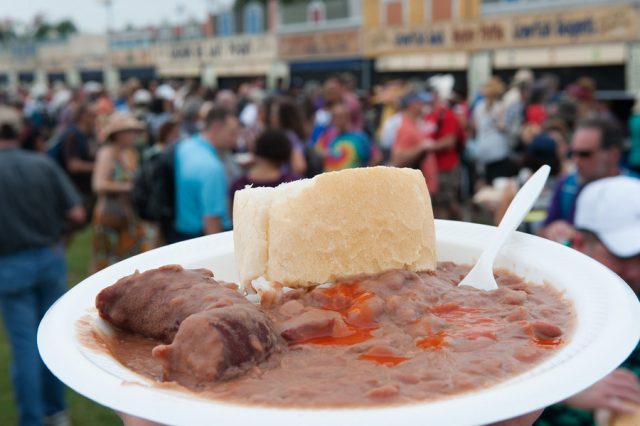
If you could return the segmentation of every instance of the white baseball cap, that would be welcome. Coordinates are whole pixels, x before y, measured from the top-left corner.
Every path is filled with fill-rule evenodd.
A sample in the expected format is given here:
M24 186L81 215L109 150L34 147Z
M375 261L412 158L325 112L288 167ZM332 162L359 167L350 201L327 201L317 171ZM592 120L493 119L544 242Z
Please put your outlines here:
M150 92L148 90L144 89L139 89L134 93L133 98L133 100L136 105L146 105L151 103L152 101L152 96Z
M602 243L617 257L626 258L635 256L640 254L640 179L624 176L617 176L597 180L587 185L581 192L577 200L575 222L575 227L596 234Z
M172 101L174 100L176 96L176 92L175 91L170 85L166 84L161 84L163 85L158 86L155 93L156 97L157 97L164 100Z

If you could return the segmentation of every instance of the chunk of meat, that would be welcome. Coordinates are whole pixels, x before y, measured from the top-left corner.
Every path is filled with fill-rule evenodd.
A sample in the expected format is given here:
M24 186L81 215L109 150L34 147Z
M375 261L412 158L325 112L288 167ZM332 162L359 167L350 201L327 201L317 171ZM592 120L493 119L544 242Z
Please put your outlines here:
M372 398L381 399L393 397L399 394L399 388L395 385L391 384L387 384L382 386L374 388L370 390L366 393L367 396Z
M510 288L500 288L494 291L497 297L499 303L510 305L522 305L526 301L528 296L525 291L509 289Z
M280 314L284 315L286 317L290 317L301 314L304 309L304 305L300 302L296 300L290 300L282 305L278 310Z
M267 358L278 346L279 338L271 321L263 311L227 284L222 285L212 279L213 274L206 269L186 270L176 264L125 277L101 292L96 299L96 305L102 318L121 329L162 341L167 344L156 346L151 353L162 366L164 380L171 380L196 388L208 383L233 377L242 373Z
M516 308L513 311L507 315L506 319L511 322L521 321L529 319L530 315L526 308L520 306Z
M524 362L528 363L532 363L538 361L542 356L544 352L540 349L531 344L525 344L516 348L513 355L515 359Z
M536 337L543 339L551 339L559 337L563 334L562 330L557 326L548 322L539 320L531 323L531 329Z
M267 358L277 347L278 338L268 317L262 312L251 305L236 305L204 311L190 316L183 321L171 345L159 345L154 348L152 354L161 364L163 369L163 379L174 381L192 387L197 387L205 383L229 379L239 375Z
M357 298L353 304L346 313L346 321L350 324L360 327L367 327L375 324L375 320L385 309L385 303L383 299L375 295L368 295L365 297Z
M301 314L285 321L280 325L279 330L280 334L287 340L291 342L301 342L320 337L344 337L350 335L351 332L339 313L333 311L323 310L314 308L310 308Z
M251 304L238 292L213 280L213 273L205 269L187 270L178 265L169 265L142 273L137 272L119 280L114 284L102 290L96 298L96 306L101 317L112 324L124 330L136 333L168 343L172 341L182 321L192 314L215 308L239 304Z

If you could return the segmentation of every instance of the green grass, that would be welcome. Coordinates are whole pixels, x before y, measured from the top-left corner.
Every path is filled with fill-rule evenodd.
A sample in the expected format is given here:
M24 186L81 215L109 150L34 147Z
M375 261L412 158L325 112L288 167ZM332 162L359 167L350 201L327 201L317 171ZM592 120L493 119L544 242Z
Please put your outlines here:
M67 393L67 400L73 424L77 426L113 426L122 424L116 415L109 409L101 406L70 390ZM3 325L0 320L0 425L12 425L17 424L17 415L14 403L9 373L10 357L10 351ZM91 255L91 231L87 229L75 235L67 251L67 256L69 287L73 286L81 281L88 275Z

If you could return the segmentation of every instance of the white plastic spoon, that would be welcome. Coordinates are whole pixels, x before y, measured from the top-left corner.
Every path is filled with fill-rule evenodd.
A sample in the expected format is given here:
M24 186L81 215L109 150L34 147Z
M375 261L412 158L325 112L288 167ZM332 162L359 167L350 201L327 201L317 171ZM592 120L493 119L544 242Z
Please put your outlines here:
M543 189L550 172L550 166L544 165L534 174L529 179L517 193L508 208L497 229L493 239L485 249L474 266L458 286L465 285L484 290L494 290L498 288L493 272L493 265L496 257L499 251L510 235L520 224L533 205Z

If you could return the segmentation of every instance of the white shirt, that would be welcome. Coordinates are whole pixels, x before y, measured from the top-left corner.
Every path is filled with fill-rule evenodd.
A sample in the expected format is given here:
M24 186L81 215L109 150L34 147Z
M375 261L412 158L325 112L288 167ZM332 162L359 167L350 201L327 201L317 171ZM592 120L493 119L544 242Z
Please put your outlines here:
M476 106L473 113L473 118L476 130L476 153L477 159L482 165L507 158L510 154L510 148L508 138L506 134L498 128L498 123L503 119L504 105L499 101L494 103L489 111L487 109L486 100L482 100Z

